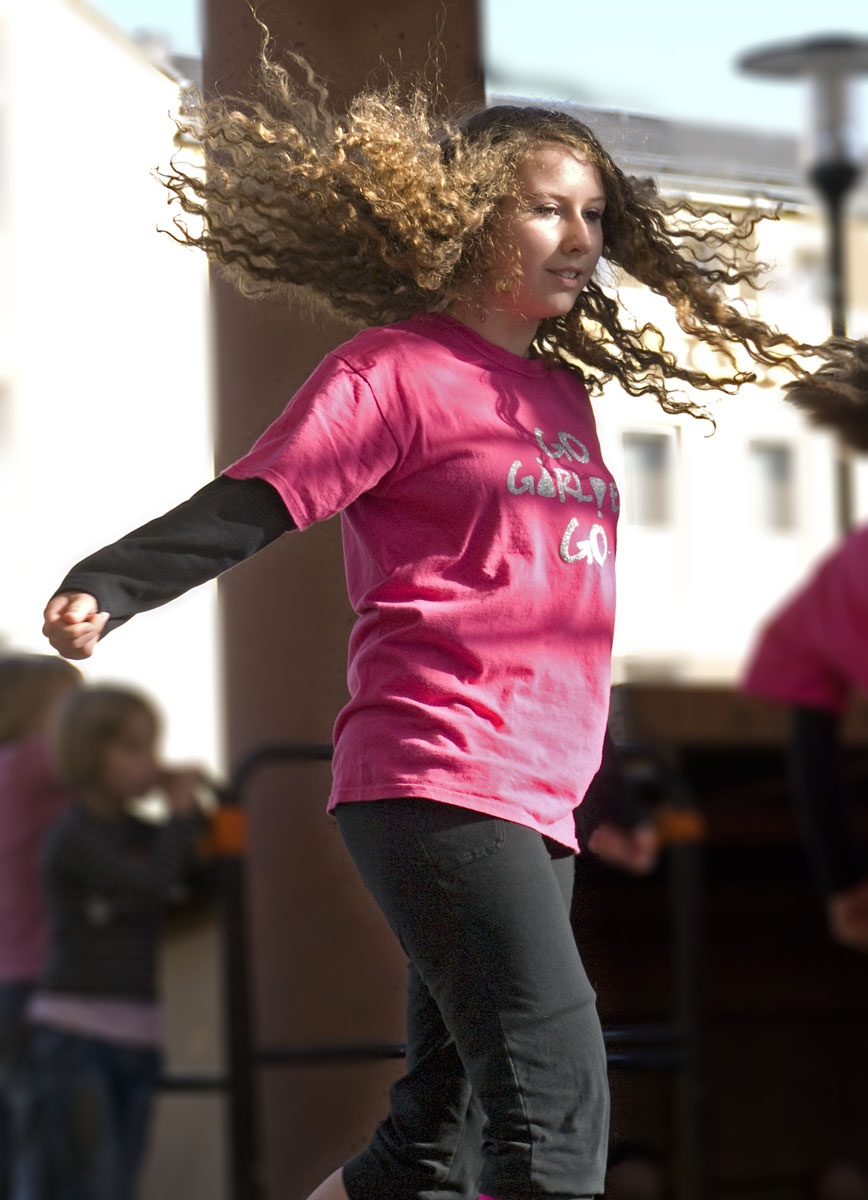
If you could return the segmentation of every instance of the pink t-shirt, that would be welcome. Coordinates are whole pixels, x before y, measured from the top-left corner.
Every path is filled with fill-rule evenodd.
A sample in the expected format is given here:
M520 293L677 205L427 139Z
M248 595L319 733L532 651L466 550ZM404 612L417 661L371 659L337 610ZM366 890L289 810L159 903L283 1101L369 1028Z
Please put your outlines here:
M842 712L854 687L868 692L868 524L852 532L831 555L824 560L809 579L765 625L750 658L743 684L745 690L762 698L785 704Z
M40 737L0 747L0 982L36 980L42 970L47 938L46 916L39 872L39 859L45 834L71 799L69 792L54 781L50 770L46 746Z
M336 719L331 809L339 803L415 795L514 820L575 848L573 814L599 764L608 707L615 590L614 559L618 493L601 455L588 393L576 375L495 347L447 315L425 315L392 326L364 331L329 355L249 453L226 472L234 478L260 477L274 485L300 529L340 511L349 597L358 616L350 640L348 677L351 699Z

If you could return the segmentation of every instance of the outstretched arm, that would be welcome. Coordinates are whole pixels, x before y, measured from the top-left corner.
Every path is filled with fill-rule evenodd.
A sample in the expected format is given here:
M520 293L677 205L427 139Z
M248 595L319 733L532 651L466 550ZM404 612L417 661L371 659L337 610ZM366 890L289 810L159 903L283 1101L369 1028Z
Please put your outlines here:
M590 851L608 863L636 875L648 874L656 865L659 853L659 840L653 823L647 811L639 806L626 784L620 754L607 729L604 739L601 765L591 783L581 804L575 811L576 831L581 849Z
M91 655L100 637L139 612L150 610L213 578L252 555L285 532L297 528L276 489L259 478L238 480L221 475L180 505L83 560L70 570L46 608L43 631L51 644L64 657L80 659Z
M842 778L839 730L840 720L836 714L824 710L801 707L793 709L789 753L791 778L797 809L805 834L816 878L825 897L830 930L836 940L855 949L868 950L868 863L853 830Z

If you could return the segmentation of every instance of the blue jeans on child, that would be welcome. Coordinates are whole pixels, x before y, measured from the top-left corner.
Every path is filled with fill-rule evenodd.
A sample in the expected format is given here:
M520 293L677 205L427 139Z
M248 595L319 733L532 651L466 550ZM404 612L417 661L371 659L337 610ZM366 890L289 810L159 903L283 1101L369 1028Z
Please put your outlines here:
M160 1054L155 1048L130 1045L48 1027L38 1027L34 1032L33 1049L38 1074L40 1099L47 1123L47 1145L53 1200L134 1200L137 1175L145 1152L155 1089L160 1069Z
M29 1032L25 1017L27 1004L33 985L28 981L9 981L0 983L0 1176L0 1200L52 1200L42 1178L44 1155L41 1134L42 1125L38 1106L35 1074L30 1053Z

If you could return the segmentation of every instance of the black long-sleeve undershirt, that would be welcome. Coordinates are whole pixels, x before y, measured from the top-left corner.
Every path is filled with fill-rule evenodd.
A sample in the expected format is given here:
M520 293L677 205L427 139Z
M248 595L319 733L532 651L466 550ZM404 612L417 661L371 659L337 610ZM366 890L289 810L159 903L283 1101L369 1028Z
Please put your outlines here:
M82 592L95 596L100 610L110 613L103 635L139 613L153 609L212 579L261 550L280 535L297 528L276 489L259 478L239 480L221 475L181 504L79 562L68 573L55 593Z
M799 818L803 828L814 873L822 892L827 896L848 889L868 876L868 859L853 830L845 789L841 762L840 719L832 712L814 708L796 707L792 712L788 755L792 788Z

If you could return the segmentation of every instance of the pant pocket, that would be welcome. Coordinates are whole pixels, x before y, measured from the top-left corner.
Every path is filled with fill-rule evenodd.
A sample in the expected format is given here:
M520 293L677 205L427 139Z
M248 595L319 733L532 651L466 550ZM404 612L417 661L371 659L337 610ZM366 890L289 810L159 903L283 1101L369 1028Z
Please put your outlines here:
M419 843L424 856L438 871L447 874L491 856L503 848L505 837L505 822L500 818L486 815L448 805L435 804L430 806L436 810L428 827L419 832Z

